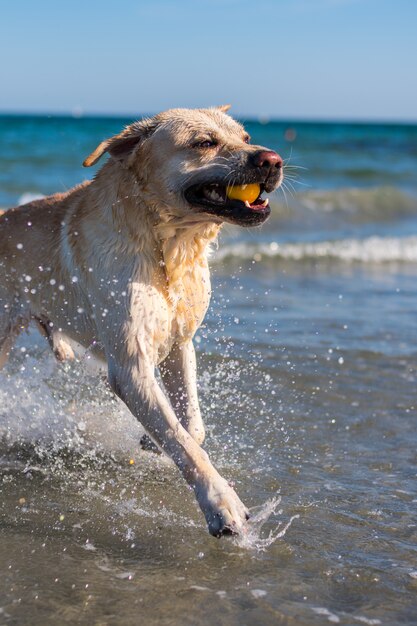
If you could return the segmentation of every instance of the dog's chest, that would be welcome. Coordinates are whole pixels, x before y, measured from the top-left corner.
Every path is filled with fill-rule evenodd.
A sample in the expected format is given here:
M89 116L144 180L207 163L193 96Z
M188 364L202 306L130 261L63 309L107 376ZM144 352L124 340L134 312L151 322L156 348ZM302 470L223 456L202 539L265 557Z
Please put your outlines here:
M191 271L186 273L182 278L179 285L174 286L170 295L173 303L173 333L181 340L191 339L202 322L208 307L210 296L210 279L208 269L199 265Z
M153 338L157 362L159 362L165 358L171 349L174 343L182 343L191 339L202 322L208 307L211 292L209 272L207 266L198 265L189 271L185 272L183 276L176 281L168 284L164 294L164 304L158 307L156 318L157 322L154 329Z

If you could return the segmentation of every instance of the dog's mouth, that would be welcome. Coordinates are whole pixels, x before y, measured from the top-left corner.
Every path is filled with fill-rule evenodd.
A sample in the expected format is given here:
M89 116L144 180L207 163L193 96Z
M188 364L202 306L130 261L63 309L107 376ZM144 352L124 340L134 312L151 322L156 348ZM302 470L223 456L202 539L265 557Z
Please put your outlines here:
M184 194L187 201L194 207L208 213L216 215L222 220L246 226L254 226L262 223L267 219L271 211L268 198L262 198L265 191L265 184L250 184L236 185L232 187L217 183L207 183L192 186L187 189Z

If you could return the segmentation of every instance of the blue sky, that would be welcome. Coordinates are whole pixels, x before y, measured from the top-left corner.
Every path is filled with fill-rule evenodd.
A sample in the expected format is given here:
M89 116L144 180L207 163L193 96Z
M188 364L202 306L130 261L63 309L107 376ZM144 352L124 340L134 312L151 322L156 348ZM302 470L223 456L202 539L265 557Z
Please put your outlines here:
M136 114L149 113L176 106L203 106L232 102L234 114L286 118L417 120L417 0L120 0L116 1L76 0L61 3L54 0L3 2L0 11L0 112L68 112L81 110L87 113Z

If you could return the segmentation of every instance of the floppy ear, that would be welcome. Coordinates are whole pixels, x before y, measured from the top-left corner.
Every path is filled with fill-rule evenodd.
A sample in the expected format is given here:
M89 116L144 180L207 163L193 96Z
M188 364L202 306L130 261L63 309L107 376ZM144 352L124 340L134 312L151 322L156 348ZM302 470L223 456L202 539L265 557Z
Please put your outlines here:
M221 105L217 107L216 108L221 111L225 113L230 109L232 105L230 104L224 104L226 105Z
M134 123L124 129L121 133L101 142L97 148L83 161L83 166L88 167L95 165L102 155L106 152L116 159L120 159L131 154L140 141L148 137L156 128L157 124L151 119Z

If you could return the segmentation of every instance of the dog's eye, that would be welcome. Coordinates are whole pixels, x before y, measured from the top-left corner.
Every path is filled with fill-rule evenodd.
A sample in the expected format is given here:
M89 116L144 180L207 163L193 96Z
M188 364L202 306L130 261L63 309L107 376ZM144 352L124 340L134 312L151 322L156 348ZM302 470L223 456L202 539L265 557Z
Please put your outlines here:
M249 144L250 142L250 136L248 135L246 135L243 140L245 143Z
M198 143L194 144L194 147L201 148L210 148L215 147L218 145L216 141L214 140L203 140L205 141L197 142Z

